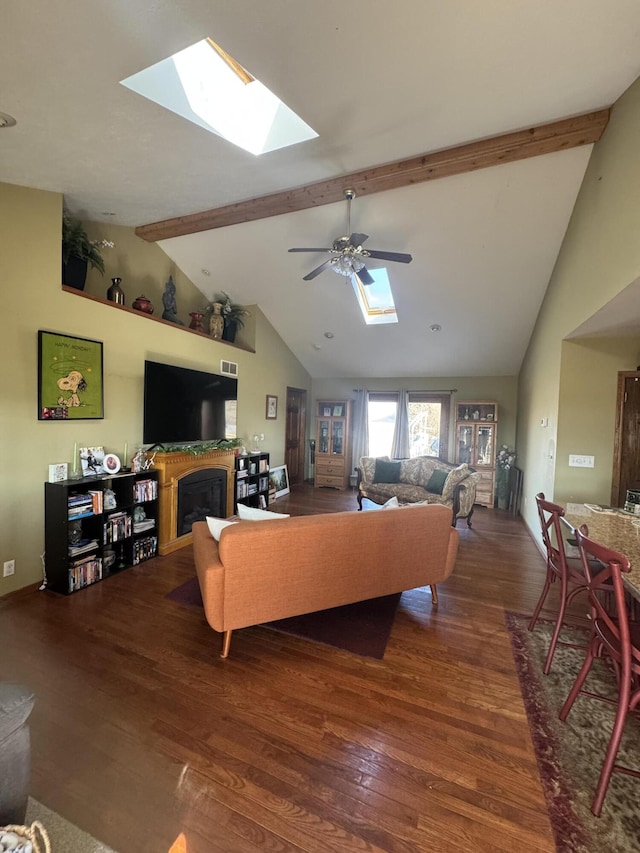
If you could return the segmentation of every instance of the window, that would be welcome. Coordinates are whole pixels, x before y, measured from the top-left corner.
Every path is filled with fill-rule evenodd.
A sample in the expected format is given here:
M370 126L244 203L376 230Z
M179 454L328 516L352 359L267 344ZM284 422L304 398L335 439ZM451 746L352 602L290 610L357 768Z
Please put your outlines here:
M168 58L121 81L124 86L256 155L298 143L319 135L276 96L211 39L206 38Z
M369 285L363 285L358 275L351 275L351 281L366 325L372 325L392 323L397 323L398 319L386 268L368 269L370 275L374 279L374 283Z
M450 396L441 394L422 392L410 392L409 397L408 415L409 427L409 454L411 458L419 456L431 456L448 459L449 414ZM369 397L368 410L369 456L380 456L391 455L398 405L398 394L394 392L370 392Z

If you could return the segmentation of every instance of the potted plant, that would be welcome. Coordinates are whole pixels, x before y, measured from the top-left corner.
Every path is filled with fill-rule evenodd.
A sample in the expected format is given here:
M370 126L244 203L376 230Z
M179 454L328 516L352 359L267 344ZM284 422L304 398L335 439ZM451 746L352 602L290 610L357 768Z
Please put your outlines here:
M97 269L102 275L105 271L104 262L99 249L108 247L113 248L114 243L106 240L90 240L81 221L64 212L62 223L62 280L64 284L81 290L84 289L88 265Z
M224 327L221 339L231 342L235 341L237 330L244 327L244 317L250 315L250 312L241 305L232 302L230 296L223 291L215 296L214 301L207 306L207 315L213 313L213 305L218 304L222 305L221 313L224 320Z

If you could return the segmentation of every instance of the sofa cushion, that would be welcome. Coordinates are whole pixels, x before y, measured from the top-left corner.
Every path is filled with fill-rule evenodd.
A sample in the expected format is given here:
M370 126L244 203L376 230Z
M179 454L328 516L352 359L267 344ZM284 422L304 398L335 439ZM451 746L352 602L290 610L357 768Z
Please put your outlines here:
M435 468L426 485L426 490L433 493L442 494L445 483L450 474L449 470Z
M375 467L377 459L381 459L384 461L391 461L387 455L382 457L361 457L360 464L362 471L362 477L365 482L372 483L374 478L375 471Z
M397 496L393 496L382 505L380 509L389 509L398 508L400 505Z
M400 483L400 462L387 461L379 458L376 460L373 483Z
M442 492L442 499L445 501L453 499L453 491L458 484L468 477L471 472L470 471L467 463L462 463L461 465L451 470L445 482Z
M402 482L417 486L425 487L429 480L431 475L439 460L435 457L420 456L401 461L401 471L400 482Z
M237 522L215 517L206 517L206 523L213 538L219 542L222 530L226 527Z
M290 514L277 513L253 507L250 507L240 503L237 504L237 514L241 520L248 520L255 521L281 519L285 519L290 517Z

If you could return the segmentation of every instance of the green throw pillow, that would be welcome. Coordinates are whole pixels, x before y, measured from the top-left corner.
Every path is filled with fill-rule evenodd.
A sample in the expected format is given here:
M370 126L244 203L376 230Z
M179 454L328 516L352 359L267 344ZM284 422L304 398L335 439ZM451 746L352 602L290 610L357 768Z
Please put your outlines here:
M429 492L437 494L442 494L445 482L449 474L449 470L435 469L434 470L425 488Z
M400 462L391 462L380 459L376 459L375 469L373 483L381 483L392 484L400 482Z

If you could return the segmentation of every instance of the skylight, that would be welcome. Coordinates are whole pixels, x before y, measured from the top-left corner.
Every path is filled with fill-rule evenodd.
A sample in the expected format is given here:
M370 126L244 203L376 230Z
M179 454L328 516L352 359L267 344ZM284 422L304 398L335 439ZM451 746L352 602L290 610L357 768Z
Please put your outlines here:
M363 285L358 276L354 273L351 277L353 287L366 324L370 325L377 324L397 323L398 319L386 268L380 268L367 270L375 282L370 285Z
M212 40L207 38L121 81L122 85L202 127L256 155L292 145L319 136L316 132Z

